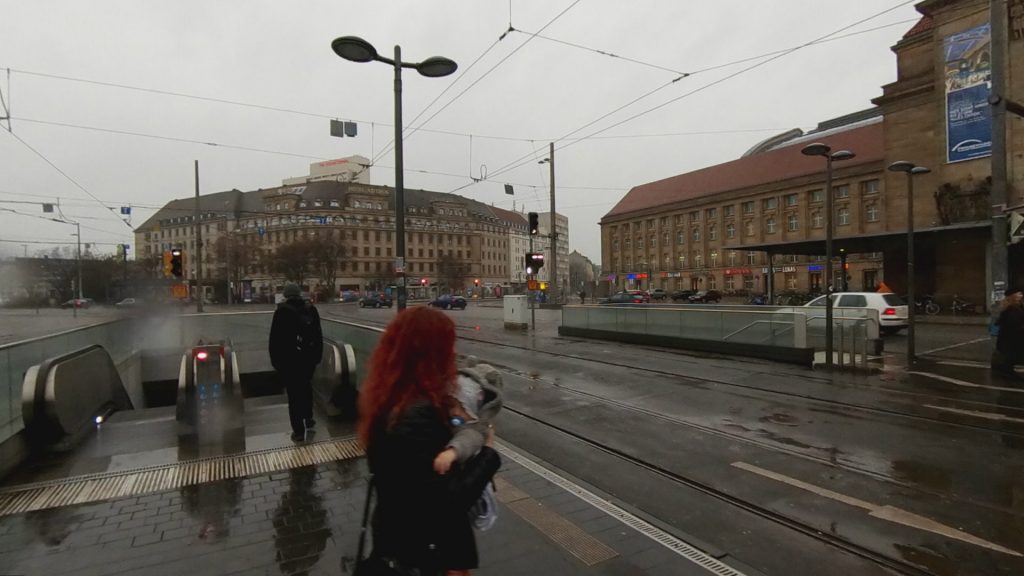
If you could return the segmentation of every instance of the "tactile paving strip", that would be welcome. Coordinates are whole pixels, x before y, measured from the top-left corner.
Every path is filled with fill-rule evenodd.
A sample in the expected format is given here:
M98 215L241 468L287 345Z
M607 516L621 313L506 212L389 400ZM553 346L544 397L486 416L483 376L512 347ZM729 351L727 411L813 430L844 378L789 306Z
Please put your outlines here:
M533 499L527 498L508 503L506 506L588 566L594 565L617 556L617 552L587 533L575 524Z
M363 452L354 436L333 440L225 456L204 458L138 469L73 477L0 489L0 516L170 490L202 483L281 471L299 467L361 457Z

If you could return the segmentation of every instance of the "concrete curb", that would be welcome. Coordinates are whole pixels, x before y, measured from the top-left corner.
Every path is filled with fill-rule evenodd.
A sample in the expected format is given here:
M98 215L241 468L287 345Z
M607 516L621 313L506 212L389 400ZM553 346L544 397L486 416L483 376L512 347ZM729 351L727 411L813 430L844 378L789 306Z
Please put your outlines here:
M945 316L939 315L931 316L920 314L915 314L915 322L919 324L954 325L974 325L983 326L988 325L990 318L986 315L960 316Z

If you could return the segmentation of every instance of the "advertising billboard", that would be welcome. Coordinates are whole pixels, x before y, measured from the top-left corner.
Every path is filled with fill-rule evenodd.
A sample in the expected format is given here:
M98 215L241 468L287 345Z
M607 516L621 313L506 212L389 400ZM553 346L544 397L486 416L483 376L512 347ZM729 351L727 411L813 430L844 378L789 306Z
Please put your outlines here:
M991 86L990 24L986 24L946 37L944 43L947 151L947 162L956 162L990 156L992 144L992 125L991 108L988 102Z

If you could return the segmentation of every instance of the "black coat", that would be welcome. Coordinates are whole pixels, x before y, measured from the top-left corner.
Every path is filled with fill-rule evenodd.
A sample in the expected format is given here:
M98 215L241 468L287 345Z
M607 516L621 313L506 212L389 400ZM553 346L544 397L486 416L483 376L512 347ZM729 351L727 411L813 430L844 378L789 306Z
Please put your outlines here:
M999 334L997 338L997 349L1005 359L1015 364L1022 363L1021 360L1024 356L1024 306L1008 306L1000 315L998 322L999 328Z
M273 317L269 341L269 355L274 369L280 373L310 378L321 360L323 347L322 332L319 315L316 307L298 298L293 298L279 304ZM297 342L304 316L310 318L313 344L304 351Z
M444 477L433 470L433 460L446 446L452 435L445 416L427 402L419 402L406 409L389 430L382 423L374 429L368 451L368 462L375 479L377 499L373 517L373 553L383 557L394 558L410 566L447 570L472 569L479 565L476 544L468 512L500 466L500 458L494 449L485 447L474 457L461 466L457 464Z

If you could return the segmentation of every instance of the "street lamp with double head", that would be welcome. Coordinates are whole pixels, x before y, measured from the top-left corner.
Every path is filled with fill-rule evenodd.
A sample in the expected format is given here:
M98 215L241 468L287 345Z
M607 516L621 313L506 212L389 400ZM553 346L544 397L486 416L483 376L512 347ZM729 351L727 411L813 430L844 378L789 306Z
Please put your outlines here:
M826 354L825 363L827 368L831 368L833 364L833 305L832 296L834 279L832 267L833 247L833 197L832 182L833 162L847 160L854 158L856 154L847 150L843 150L832 152L831 147L822 143L813 143L806 146L801 150L802 154L809 156L820 156L826 158L825 215L826 241L826 285L825 350Z
M915 358L915 275L914 236L914 176L929 173L931 169L921 166L917 166L911 162L905 161L898 161L888 165L888 170L895 172L904 172L907 176L907 291L908 321L907 364L909 369Z
M367 41L354 36L344 36L335 39L332 43L332 50L339 56L350 61L361 62L379 61L394 66L395 160L395 198L394 203L396 222L396 261L402 268L398 281L398 311L403 310L406 306L405 245L404 173L402 127L402 68L414 68L422 75L428 77L444 77L457 71L457 64L452 60L442 57L431 57L418 63L401 61L401 46L394 46L394 58L390 59L379 55L374 47Z

